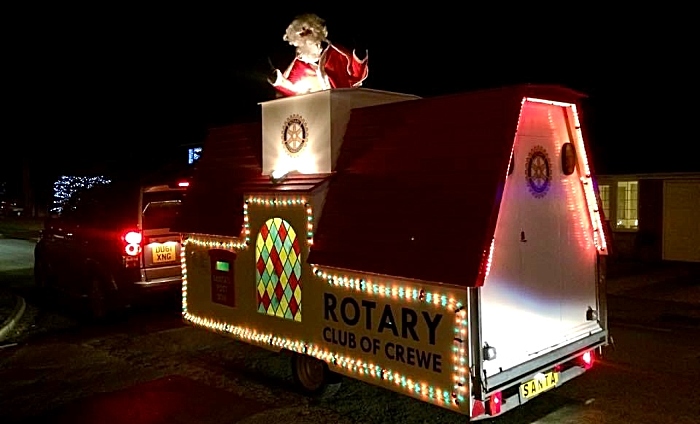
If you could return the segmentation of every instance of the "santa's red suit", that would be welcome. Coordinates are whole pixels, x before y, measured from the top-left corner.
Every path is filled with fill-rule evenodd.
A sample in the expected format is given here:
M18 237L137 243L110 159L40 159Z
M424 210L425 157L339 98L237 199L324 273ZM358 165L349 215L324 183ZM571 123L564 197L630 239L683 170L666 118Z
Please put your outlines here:
M367 56L361 60L353 53L338 45L328 44L317 63L306 62L296 57L284 73L276 70L276 79L272 84L282 96L291 96L334 88L340 88L359 87L368 76Z

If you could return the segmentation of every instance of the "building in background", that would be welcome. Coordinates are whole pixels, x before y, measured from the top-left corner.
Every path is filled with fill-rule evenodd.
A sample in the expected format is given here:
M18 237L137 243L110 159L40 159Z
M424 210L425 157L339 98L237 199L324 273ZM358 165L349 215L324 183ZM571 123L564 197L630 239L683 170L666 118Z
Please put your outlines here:
M612 255L619 258L653 261L673 261L700 262L700 172L698 173L662 173L607 175L599 175L597 179L605 217L609 224L613 239Z

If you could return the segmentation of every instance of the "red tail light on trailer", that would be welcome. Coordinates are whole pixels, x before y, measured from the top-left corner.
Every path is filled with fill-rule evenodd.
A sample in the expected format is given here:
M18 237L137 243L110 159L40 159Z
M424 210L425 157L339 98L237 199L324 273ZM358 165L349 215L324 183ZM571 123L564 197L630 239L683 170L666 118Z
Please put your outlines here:
M486 403L486 413L489 415L497 415L501 413L502 401L502 392L498 391L498 392L493 393Z
M583 353L581 357L581 362L585 369L589 369L593 366L594 360L594 352L592 351L588 351L584 353Z

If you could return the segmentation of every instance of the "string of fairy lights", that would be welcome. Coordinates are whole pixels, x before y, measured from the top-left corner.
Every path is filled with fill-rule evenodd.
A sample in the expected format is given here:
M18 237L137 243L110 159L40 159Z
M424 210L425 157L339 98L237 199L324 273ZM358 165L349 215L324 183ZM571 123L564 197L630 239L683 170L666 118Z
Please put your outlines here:
M585 147L577 108L575 104L547 100L527 97L523 101L538 103L542 103L571 109L573 118L575 131L575 141L576 150L580 152L583 175L580 179L582 184L585 198L593 231L593 235L594 243L598 251L602 254L607 254L607 246L604 233L601 215L598 204Z
M467 340L467 324L465 307L460 301L439 292L428 292L416 286L406 286L398 284L378 284L358 276L353 277L327 272L318 267L314 267L313 271L315 275L333 286L339 287L380 297L386 297L395 300L403 300L409 302L431 303L437 307L444 307L447 311L455 313L452 353L454 387L450 390L441 390L424 382L415 383L404 375L393 375L394 382L398 377L402 382L407 381L411 383L404 385L408 390L432 400L444 400L445 405L453 402L455 406L464 401L467 388L466 379L468 374L465 344ZM382 369L383 373L379 374L380 379L386 379L392 381L391 377L384 378L385 374L391 376L392 371Z
M103 185L110 184L111 180L103 176L61 176L53 185L53 202L50 210L51 212L60 213L74 194L82 190L85 190L97 185Z
M217 320L191 314L188 309L188 288L187 251L192 248L221 249L240 251L247 249L250 244L250 222L248 218L248 209L251 204L271 207L300 206L306 208L307 222L307 240L310 246L313 242L313 208L304 198L281 199L260 197L249 197L244 204L244 218L242 235L238 238L209 235L193 234L184 240L181 252L182 284L182 317L193 324L215 331L229 334L241 340L313 356L347 372L356 373L361 376L375 378L387 384L394 385L413 395L447 407L456 408L465 401L468 374L466 353L467 331L466 311L463 303L450 296L438 292L426 291L416 285L393 283L379 284L363 277L337 274L317 267L312 267L314 276L332 286L358 292L377 297L385 297L408 302L427 303L454 313L454 333L452 349L452 378L453 384L451 388L440 388L423 381L417 381L412 377L363 359L350 357L331 350L322 345L264 332L260 332L250 327L235 325Z

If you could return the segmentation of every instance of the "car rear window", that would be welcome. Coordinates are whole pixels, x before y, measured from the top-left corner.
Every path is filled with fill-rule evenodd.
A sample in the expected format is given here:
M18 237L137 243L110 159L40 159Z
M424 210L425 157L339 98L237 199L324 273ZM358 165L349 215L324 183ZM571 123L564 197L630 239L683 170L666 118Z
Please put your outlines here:
M144 230L171 228L178 216L183 197L183 193L178 191L169 191L167 192L144 193L143 203L144 207L142 226Z

